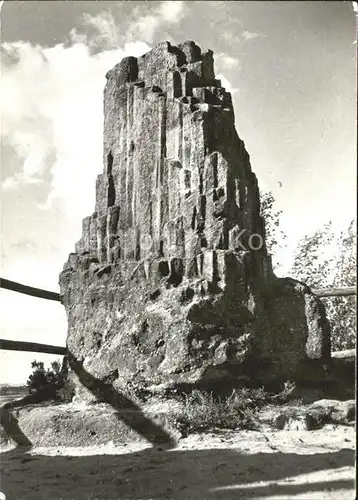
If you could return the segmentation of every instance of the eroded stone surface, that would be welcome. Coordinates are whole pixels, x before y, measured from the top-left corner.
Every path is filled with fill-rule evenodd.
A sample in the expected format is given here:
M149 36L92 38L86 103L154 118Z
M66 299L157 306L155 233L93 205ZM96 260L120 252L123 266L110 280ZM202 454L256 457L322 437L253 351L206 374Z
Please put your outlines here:
M249 156L235 129L231 96L215 77L212 51L203 52L193 41L175 47L165 41L143 56L125 58L108 73L104 96L104 171L97 179L95 213L84 219L82 236L59 278L69 326L67 344L71 353L93 377L103 380L115 373L113 385L121 387L128 381L149 385L199 384L207 382L236 380L247 377L266 381L272 378L303 379L325 375L323 367L330 362L329 328L322 304L305 285L291 279L278 279L273 275L265 244L264 222L259 213L259 192L257 179L251 168Z

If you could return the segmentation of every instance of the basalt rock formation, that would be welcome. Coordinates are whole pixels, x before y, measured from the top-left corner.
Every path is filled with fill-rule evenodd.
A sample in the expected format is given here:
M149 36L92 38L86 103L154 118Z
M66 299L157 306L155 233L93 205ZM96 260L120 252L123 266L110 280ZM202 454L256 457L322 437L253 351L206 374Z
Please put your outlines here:
M122 386L129 382L145 387L210 384L219 381L290 379L313 378L330 360L330 333L323 306L306 285L291 279L279 279L274 276L265 244L265 225L260 213L259 189L256 176L251 169L249 156L235 129L231 96L214 76L212 51L203 52L193 41L176 46L165 41L140 58L127 57L108 72L104 96L104 171L97 179L95 213L84 219L82 236L60 274L60 285L69 325L67 343L69 351L94 378Z

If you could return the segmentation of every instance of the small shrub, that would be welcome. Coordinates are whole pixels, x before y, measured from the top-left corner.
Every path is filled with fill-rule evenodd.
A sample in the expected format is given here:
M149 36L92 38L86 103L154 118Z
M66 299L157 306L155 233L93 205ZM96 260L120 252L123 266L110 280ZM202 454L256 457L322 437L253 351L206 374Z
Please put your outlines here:
M33 372L29 377L27 381L27 386L30 394L33 394L41 390L47 389L48 390L55 389L60 386L62 381L61 368L60 362L56 361L51 363L51 369L45 370L43 362L39 362L35 360L31 364Z
M184 433L195 432L201 432L218 428L234 429L238 427L253 427L253 414L251 402L248 398L246 399L239 391L233 391L231 395L227 397L216 397L211 393L202 392L198 390L194 390L189 394L185 396L184 405L181 412L176 415L176 421L179 427Z
M202 432L217 429L256 429L255 413L264 406L270 404L282 404L290 398L296 384L287 381L283 391L278 394L274 395L267 393L263 388L255 389L244 388L235 390L227 397L216 397L211 393L195 390L185 396L181 410L171 413L171 419L172 421L184 435L194 432Z
M73 381L69 379L64 383L63 387L56 391L56 399L64 403L70 403L72 400L75 394L75 385Z
M39 362L35 360L31 364L33 372L29 377L27 381L27 387L30 394L36 393L39 391L45 391L52 397L57 400L64 402L70 402L75 392L75 387L73 382L69 380L65 380L64 373L61 368L61 361L55 361L51 363L51 368L45 370L43 362Z
M27 381L27 387L30 394L34 394L40 391L46 391L50 397L58 401L65 403L71 402L73 397L75 394L75 386L74 382L66 377L66 373L61 367L61 361L53 361L49 369L45 370L44 363L34 360L31 365L33 372L29 377Z

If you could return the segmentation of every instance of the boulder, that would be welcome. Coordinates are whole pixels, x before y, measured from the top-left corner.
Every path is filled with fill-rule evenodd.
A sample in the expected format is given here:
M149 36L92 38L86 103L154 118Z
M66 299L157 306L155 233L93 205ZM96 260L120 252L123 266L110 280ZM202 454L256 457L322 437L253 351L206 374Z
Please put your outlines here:
M355 401L351 400L343 401L326 399L322 399L308 405L300 405L291 403L281 406L268 406L264 408L257 413L257 419L261 427L265 428L269 427L274 429L291 431L294 430L312 430L321 428L328 424L347 425L355 421L356 415Z
M330 331L323 305L305 284L289 278L278 278L273 274L265 243L265 223L260 214L259 187L244 144L236 132L231 96L215 77L212 51L203 51L190 41L176 47L165 41L140 58L125 58L108 73L104 94L104 168L96 182L96 204L94 213L83 221L82 235L60 276L60 288L68 319L67 348L75 366L82 365L79 373L88 375L86 383L78 381L91 392L96 382L113 378L111 384L120 390L129 383L162 387L184 386L189 387L218 384L228 385L247 380L267 383L271 381L324 379L330 366Z

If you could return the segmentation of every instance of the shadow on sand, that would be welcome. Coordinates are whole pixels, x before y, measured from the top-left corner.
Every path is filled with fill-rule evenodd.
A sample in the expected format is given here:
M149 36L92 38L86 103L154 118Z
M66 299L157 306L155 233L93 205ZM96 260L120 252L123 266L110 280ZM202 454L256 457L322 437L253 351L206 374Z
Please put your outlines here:
M115 409L117 418L123 421L128 426L146 439L154 445L159 445L163 448L172 448L175 444L175 440L163 428L156 424L143 414L141 408L124 394L114 388L111 382L107 382L97 379L90 374L83 368L83 364L76 359L73 355L69 354L68 357L69 365L84 386L101 400L110 405Z
M72 355L68 353L68 360L71 368L76 374L83 385L102 401L112 406L116 411L116 417L121 420L129 427L154 445L160 445L162 449L175 447L175 441L168 432L145 416L140 407L125 395L114 388L111 383L100 380L94 377L83 368L83 364ZM1 407L0 412L1 423L7 436L13 440L17 445L26 448L32 445L31 441L25 435L21 430L16 419L11 410L28 405L32 405L46 401L50 401L53 396L53 392L46 390L42 390L13 402L7 403Z
M228 449L184 450L168 450L160 452L154 449L146 449L138 452L119 455L106 455L71 457L59 456L21 455L16 450L1 454L2 472L1 490L6 494L7 498L33 500L110 500L147 500L154 499L193 500L218 499L227 500L241 498L263 498L280 495L284 498L290 498L299 494L306 494L328 490L347 490L353 488L353 481L348 479L336 479L323 476L325 480L294 484L294 476L353 465L353 454L351 450L341 450L337 452L306 455L301 455L290 453L262 453L247 455ZM256 484L262 481L266 483Z

